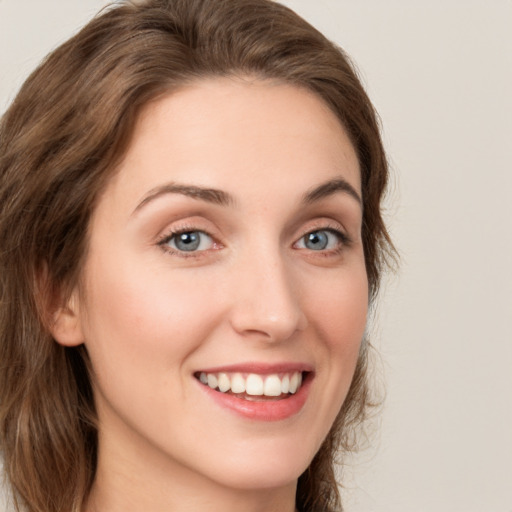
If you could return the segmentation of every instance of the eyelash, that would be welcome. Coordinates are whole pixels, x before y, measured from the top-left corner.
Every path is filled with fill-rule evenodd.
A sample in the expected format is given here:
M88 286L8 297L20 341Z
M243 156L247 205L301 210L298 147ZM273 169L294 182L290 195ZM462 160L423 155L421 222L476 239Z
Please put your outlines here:
M340 226L330 224L332 225L321 225L312 229L308 229L294 244L294 246L303 241L305 242L305 238L309 235L316 233L326 232L336 236L339 242L335 248L316 251L311 249L309 252L317 256L326 257L339 254L345 249L351 246L352 242L351 238L342 230Z
M164 236L157 241L157 245L165 252L169 254L184 258L192 258L197 257L212 249L205 249L197 251L188 251L190 252L175 249L167 245L174 239L186 233L200 233L209 237L212 241L214 246L214 250L219 249L223 246L214 240L216 239L206 231L192 226L188 226L182 228L176 229L166 233Z
M184 258L198 257L211 250L217 250L222 248L222 244L216 242L214 237L206 231L192 226L182 227L168 232L157 241L157 244L164 252ZM313 229L309 229L301 235L293 245L295 247L299 242L304 241L307 236L315 233L326 232L336 236L339 242L336 248L316 251L311 249L310 252L314 254L326 257L337 254L341 252L352 244L352 239L337 226L325 225ZM208 237L212 240L214 247L209 249L195 250L189 252L171 248L168 244L174 239L186 233L199 233Z

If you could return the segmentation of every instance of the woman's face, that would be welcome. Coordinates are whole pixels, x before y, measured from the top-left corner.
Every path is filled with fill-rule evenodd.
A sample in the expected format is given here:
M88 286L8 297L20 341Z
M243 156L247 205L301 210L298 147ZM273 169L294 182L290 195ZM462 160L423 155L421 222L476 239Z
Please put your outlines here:
M126 156L101 196L90 225L90 245L76 309L80 334L90 355L100 431L100 467L121 461L145 480L164 474L177 481L206 481L237 489L266 489L293 485L320 447L344 401L351 382L366 321L368 292L361 234L362 213L359 167L354 149L338 120L315 94L289 85L226 78L201 81L148 105L142 113Z

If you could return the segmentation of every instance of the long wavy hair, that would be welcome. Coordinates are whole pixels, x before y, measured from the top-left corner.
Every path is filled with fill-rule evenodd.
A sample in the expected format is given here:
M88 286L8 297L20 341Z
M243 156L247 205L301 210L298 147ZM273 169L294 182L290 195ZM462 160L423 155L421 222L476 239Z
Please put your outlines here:
M0 122L0 445L6 473L17 509L32 512L80 511L94 481L97 456L97 421L85 347L66 348L56 343L50 333L51 311L64 302L78 280L87 250L87 226L99 195L126 150L140 109L150 101L200 79L221 76L248 76L279 81L313 91L333 110L346 130L356 150L360 165L364 208L362 233L371 304L376 297L382 272L394 251L381 215L381 203L388 178L386 158L381 141L376 113L345 53L287 7L269 0L150 0L139 2L117 2L103 11L75 36L51 53L30 76ZM368 342L363 343L350 391L324 444L297 484L297 508L302 511L342 511L335 473L336 454L353 448L354 433L371 406L367 376Z

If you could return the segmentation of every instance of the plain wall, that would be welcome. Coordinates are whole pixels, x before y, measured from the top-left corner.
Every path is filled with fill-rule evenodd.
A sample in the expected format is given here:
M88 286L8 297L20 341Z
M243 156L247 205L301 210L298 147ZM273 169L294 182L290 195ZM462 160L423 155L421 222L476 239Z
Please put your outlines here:
M433 0L425 3L408 0L290 0L286 2L352 55L383 122L383 134L394 176L387 211L392 234L402 256L401 270L384 291L374 338L381 354L388 396L380 418L380 432L372 447L347 464L345 495L348 512L512 512L512 148L512 0ZM0 0L0 113L4 110L23 80L45 54L69 36L107 2L99 0Z

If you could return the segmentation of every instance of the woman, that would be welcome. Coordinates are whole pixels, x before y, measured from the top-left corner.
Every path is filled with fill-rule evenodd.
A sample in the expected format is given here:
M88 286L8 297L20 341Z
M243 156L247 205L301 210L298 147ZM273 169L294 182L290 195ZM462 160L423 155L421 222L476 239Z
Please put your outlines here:
M5 469L19 507L30 512L70 511L165 510L329 511L342 510L333 467L339 447L350 450L353 431L370 407L366 378L368 341L363 339L367 318L391 244L379 211L387 179L386 162L373 109L344 53L286 7L266 0L150 0L114 5L50 55L29 78L3 119L0 127L1 357L1 442Z

